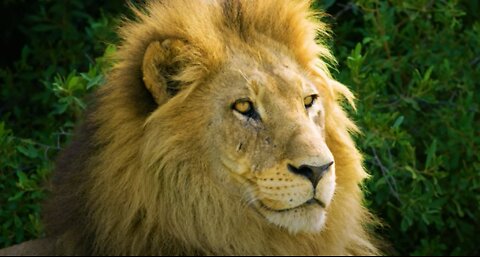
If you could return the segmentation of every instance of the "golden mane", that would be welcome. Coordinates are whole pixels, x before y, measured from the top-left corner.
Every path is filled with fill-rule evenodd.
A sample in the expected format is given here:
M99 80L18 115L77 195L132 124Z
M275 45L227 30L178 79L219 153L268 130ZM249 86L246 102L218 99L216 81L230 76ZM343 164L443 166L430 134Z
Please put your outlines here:
M333 62L334 58L321 40L328 37L328 28L317 19L321 14L309 10L310 2L305 0L214 0L204 1L167 0L151 1L142 8L132 8L137 18L125 22L120 30L122 41L117 53L115 66L107 76L107 83L98 92L72 144L59 159L52 185L53 194L45 207L45 219L48 235L59 239L58 253L79 254L137 255L180 254L266 255L379 254L365 226L372 224L372 217L361 204L363 199L360 184L367 176L362 167L362 158L348 132L357 130L340 106L341 99L354 100L351 92L344 86L332 79L325 61ZM185 119L185 130L173 135L159 134L154 142L144 134L144 126L157 105L142 81L142 60L149 43L177 37L197 47L183 54L194 64L173 79L198 86L226 62L225 48L233 40L252 42L266 37L289 49L294 60L306 71L312 74L320 91L326 94L326 141L336 160L337 186L325 229L321 233L292 235L282 229L265 225L260 216L241 216L246 204L233 203L210 178L203 175L198 154L203 142L188 141L183 132L194 133L200 125Z

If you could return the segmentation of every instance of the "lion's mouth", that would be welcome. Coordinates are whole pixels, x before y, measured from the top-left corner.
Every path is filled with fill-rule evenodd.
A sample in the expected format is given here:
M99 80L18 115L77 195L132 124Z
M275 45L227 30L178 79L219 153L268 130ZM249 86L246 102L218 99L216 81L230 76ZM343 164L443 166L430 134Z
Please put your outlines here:
M297 210L310 207L318 206L324 209L326 208L326 205L321 201L315 198L312 198L304 203L295 207L277 210L275 209L273 209L267 206L260 201L258 201L260 208L264 209L271 212L282 213Z

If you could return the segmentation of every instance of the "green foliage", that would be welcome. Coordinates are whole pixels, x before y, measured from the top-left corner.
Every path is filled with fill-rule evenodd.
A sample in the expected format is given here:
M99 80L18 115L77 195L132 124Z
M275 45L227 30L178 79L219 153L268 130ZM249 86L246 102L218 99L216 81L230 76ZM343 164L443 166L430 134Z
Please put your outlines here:
M49 118L62 121L55 130L48 132L52 134L36 138L24 138L14 135L11 129L7 129L4 122L0 122L0 204L1 208L0 215L0 246L4 246L41 236L42 230L39 213L40 209L39 203L46 197L44 184L53 167L52 162L56 154L70 137L76 120L80 119L82 113L86 106L83 97L100 85L104 79L103 75L108 66L103 66L100 57L95 64L85 73L70 72L66 78L57 73L51 82L45 81L45 89L54 95L55 100L51 102ZM108 46L104 58L116 49L112 46ZM17 128L17 124L12 124L12 128ZM24 119L30 119L27 115Z
M358 144L365 154L365 165L374 177L368 181L368 205L390 226L383 231L398 253L417 255L437 255L480 254L477 237L480 230L480 142L479 128L480 78L480 21L473 18L479 10L475 0L462 4L456 1L377 1L363 0L347 4L348 11L337 19L335 31L340 47L336 48L340 65L337 78L351 87L358 97L358 111L354 115L363 132L357 139ZM476 7L475 11L468 7Z
M113 19L97 10L97 17L91 17L87 9L94 5L96 1L51 1L43 0L32 3L16 2L17 6L10 7L19 15L23 15L23 9L33 8L17 25L17 29L22 30L27 42L21 46L18 58L15 62L0 68L0 227L0 248L41 236L43 231L40 220L40 203L46 197L45 182L52 169L55 157L71 136L74 125L85 108L85 96L104 81L103 75L109 64L108 58L116 47L105 43L115 41L113 28L115 23ZM10 6L14 2L4 1L2 5ZM90 56L102 56L97 59ZM81 69L86 72L76 72Z
M48 162L43 161L49 150L48 146L41 145L31 140L25 139L20 139L13 136L12 131L6 128L4 123L0 122L0 171L0 190L1 194L0 203L1 207L0 216L1 223L0 230L0 245L6 245L23 241L26 237L39 236L41 232L41 227L39 219L39 208L38 203L45 195L41 185L49 171L51 167Z
M475 1L435 1L429 0L385 1L371 0L341 1L314 1L314 8L326 8L331 17L327 19L335 33L332 47L339 62L336 78L350 87L357 97L357 111L350 112L364 133L356 137L357 143L365 155L365 166L373 176L367 183L367 204L388 226L378 232L390 241L396 253L408 255L469 255L480 254L477 236L480 232L480 133L480 83L480 23L478 16L480 5ZM33 2L3 0L0 5L6 14L10 13L16 18L14 27L5 27L5 34L12 43L22 39L19 45L10 45L16 51L9 63L1 63L0 78L0 248L41 236L43 232L40 220L40 203L46 196L44 183L51 171L55 156L68 141L74 126L85 108L85 96L104 82L103 74L109 67L109 55L116 50L111 43L117 40L113 29L119 12L125 11L122 2L103 4L99 10L97 1L57 1L41 0Z

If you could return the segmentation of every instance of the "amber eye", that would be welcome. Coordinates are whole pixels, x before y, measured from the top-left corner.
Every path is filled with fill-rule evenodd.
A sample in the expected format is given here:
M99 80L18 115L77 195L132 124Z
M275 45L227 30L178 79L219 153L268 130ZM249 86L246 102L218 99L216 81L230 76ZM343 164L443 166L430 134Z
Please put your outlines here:
M239 113L249 118L259 119L259 116L255 110L255 109L252 102L250 100L244 99L239 99L241 100L237 100L232 106L232 110L233 109Z
M245 114L249 112L252 108L252 103L249 101L244 100L240 100L234 103L234 109L242 114Z
M304 102L305 108L309 108L313 105L315 101L318 96L316 95L312 95L308 96L304 98Z

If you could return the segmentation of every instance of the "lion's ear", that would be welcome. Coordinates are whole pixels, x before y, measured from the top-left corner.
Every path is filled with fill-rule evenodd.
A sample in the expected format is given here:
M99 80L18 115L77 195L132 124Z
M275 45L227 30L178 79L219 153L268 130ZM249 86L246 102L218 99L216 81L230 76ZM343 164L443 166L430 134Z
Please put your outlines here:
M188 52L188 46L184 41L177 39L168 39L161 42L157 41L152 42L147 48L144 55L142 67L143 79L146 88L152 95L158 105L162 104L175 95L180 89L180 81L176 78L182 69L184 69L187 63L187 58L185 58L185 52Z

